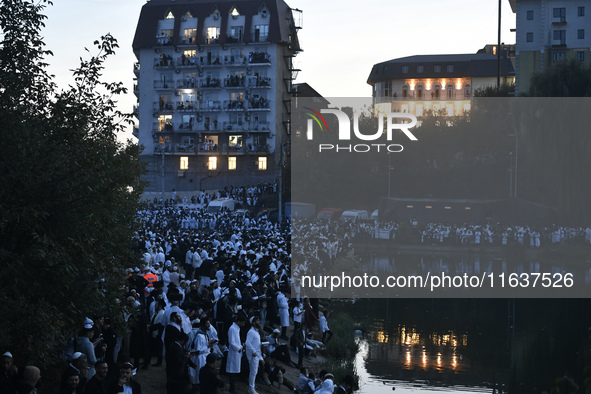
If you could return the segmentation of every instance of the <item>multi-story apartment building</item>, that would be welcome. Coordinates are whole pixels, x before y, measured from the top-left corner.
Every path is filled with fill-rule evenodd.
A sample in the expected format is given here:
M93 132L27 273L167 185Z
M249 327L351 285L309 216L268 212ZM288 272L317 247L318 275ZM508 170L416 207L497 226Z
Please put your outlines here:
M150 0L142 8L132 47L138 60L134 68L137 79L134 90L139 102L135 109L139 122L134 131L144 149L140 156L147 164L149 185L146 191L189 191L221 188L230 185L244 185L276 180L281 167L282 153L290 139L290 104L293 74L292 59L300 50L297 33L302 12L291 9L283 0L237 0L227 1L197 0Z
M516 15L516 93L528 91L530 79L533 74L542 70L547 66L566 59L576 59L589 64L591 43L591 2L584 0L509 0L512 10Z
M495 47L494 53L488 53L484 50L476 54L420 55L395 59L374 65L367 82L373 87L372 96L375 110L383 112L405 112L418 116L422 116L428 112L450 115L462 115L465 111L469 111L474 90L496 85L498 72L498 60ZM514 70L511 60L506 56L501 56L501 83L514 83Z

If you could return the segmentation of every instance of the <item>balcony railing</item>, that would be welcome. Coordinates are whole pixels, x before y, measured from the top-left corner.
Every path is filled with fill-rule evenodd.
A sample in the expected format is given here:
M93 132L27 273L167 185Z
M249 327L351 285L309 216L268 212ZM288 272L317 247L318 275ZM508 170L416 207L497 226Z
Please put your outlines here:
M199 102L199 106L202 111L210 111L208 112L215 111L221 111L222 109L222 102L218 100L203 100Z
M218 78L214 78L208 77L200 80L200 86L203 88L221 88L221 80Z
M184 79L180 79L176 81L176 85L177 89L192 89L196 88L198 83L195 77L188 77Z
M160 57L154 59L154 68L173 68L175 64L174 59L169 55L162 54Z
M241 111L245 109L245 102L241 100L224 100L224 109L228 111Z
M248 56L248 62L251 64L265 63L269 63L270 65L271 59L271 58L269 54L265 52L250 52Z
M458 93L454 93L450 96L447 94L434 95L428 94L424 94L420 97L416 95L398 96L398 95L390 97L374 97L375 103L386 103L398 101L441 101L470 100L471 96L461 92L456 92Z
M224 79L224 86L227 88L241 88L245 87L245 77L243 76L231 76L229 77Z
M177 111L182 112L193 112L199 109L199 103L195 101L183 101L185 102L179 101L181 102L178 102L176 107Z
M223 122L223 130L226 131L239 132L243 132L248 131L248 124L242 123L242 124L227 122Z
M270 88L271 84L271 78L269 77L249 77L248 82L248 87L253 88Z
M175 103L171 102L155 101L157 102L153 102L153 110L155 111L168 112L174 112L174 104Z
M154 80L154 89L166 90L167 89L174 89L175 87L174 81L170 81Z
M270 104L269 100L263 97L252 97L249 101L249 109L256 110L270 110Z
M233 66L234 65L238 66L247 64L246 63L246 57L242 56L225 56L224 59L224 64L227 65Z

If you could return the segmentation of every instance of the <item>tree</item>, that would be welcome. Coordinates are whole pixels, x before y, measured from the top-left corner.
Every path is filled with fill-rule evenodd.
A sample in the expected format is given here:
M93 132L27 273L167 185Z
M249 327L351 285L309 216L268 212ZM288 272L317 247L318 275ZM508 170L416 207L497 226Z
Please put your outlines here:
M591 96L591 68L580 61L572 59L565 61L557 62L532 76L527 96L534 97L587 97Z
M124 282L123 267L129 266L132 256L130 247L138 201L143 187L140 178L143 168L139 161L137 144L119 142L116 137L132 119L116 109L116 96L126 91L121 83L108 83L101 80L104 61L119 46L110 34L95 42L98 52L73 71L74 83L64 91L59 91L45 69L45 57L50 55L39 35L45 18L41 13L51 1L5 0L0 5L0 26L3 39L0 45L0 132L2 136L0 174L0 251L2 267L0 271L0 313L3 323L0 333L0 348L11 350L19 362L28 360L47 367L58 361L62 343L80 326L85 316L110 312L116 317L117 298Z

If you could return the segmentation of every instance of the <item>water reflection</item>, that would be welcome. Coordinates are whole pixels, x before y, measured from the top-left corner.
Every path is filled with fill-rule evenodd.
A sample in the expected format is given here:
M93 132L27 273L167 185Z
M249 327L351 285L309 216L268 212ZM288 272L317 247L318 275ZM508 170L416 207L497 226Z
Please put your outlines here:
M393 386L397 392L419 391L428 393L440 391L457 392L491 393L495 390L504 392L526 394L553 390L557 378L567 375L583 386L585 366L591 363L591 313L591 299L362 299L346 309L358 320L366 322L360 352L356 358L357 371L361 378L361 394L391 392Z

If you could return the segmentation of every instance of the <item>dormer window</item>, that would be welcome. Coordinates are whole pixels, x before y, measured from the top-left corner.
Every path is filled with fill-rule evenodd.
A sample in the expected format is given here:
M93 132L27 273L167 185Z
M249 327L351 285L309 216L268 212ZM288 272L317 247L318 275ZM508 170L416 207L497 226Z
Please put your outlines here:
M232 19L236 19L239 15L240 17L240 14L236 7L234 6L230 12L230 15L234 18Z
M174 19L174 15L173 15L172 11L169 10L166 15L165 18L166 19Z
M264 42L268 40L269 25L255 25L254 37L254 41L257 42Z
M187 10L183 16L185 18L191 18L193 17L191 13L189 13L191 12Z

